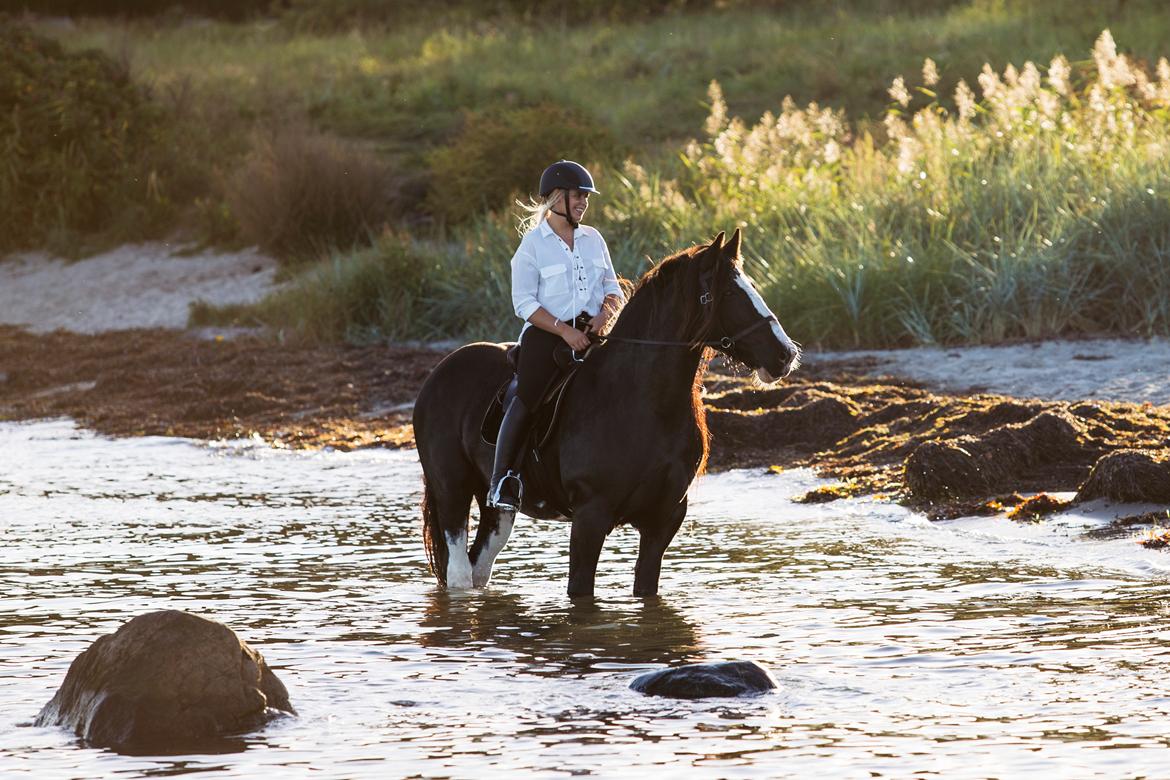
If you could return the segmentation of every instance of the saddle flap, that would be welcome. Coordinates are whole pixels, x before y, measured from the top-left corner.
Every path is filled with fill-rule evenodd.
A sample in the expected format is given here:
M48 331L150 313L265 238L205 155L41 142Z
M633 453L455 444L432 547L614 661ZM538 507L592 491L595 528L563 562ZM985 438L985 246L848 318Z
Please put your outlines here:
M528 437L533 446L525 449L538 448L546 442L550 435L559 414L561 398L581 361L572 359L571 353L566 344L565 351L567 358L565 362L556 361L562 372L555 377L544 394L536 409L532 410L534 424ZM517 378L514 374L498 388L486 410L481 425L481 440L493 448L496 444L505 411L516 390Z

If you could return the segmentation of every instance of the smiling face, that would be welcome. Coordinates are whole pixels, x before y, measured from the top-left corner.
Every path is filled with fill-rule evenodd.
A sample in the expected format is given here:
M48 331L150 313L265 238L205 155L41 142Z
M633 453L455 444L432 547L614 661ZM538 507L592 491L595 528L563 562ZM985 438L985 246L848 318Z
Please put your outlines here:
M568 213L572 216L573 220L580 223L588 207L590 193L586 191L575 189L564 191L567 204Z

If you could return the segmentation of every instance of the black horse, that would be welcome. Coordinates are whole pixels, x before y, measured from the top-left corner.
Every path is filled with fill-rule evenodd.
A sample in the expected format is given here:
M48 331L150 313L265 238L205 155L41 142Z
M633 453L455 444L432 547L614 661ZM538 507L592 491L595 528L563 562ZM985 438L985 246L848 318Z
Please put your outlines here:
M521 468L527 488L521 510L533 517L571 517L569 596L592 596L598 557L606 537L617 524L629 523L641 533L634 579L634 595L657 594L662 556L686 516L688 487L705 465L708 445L699 369L708 346L754 369L763 381L775 381L799 365L799 348L791 341L742 270L739 230L725 245L722 232L709 245L693 247L664 260L642 277L606 340L591 350L562 397L559 419L535 459L530 448ZM485 507L494 450L481 440L481 423L495 393L512 374L502 345L475 342L451 353L434 369L419 392L412 420L424 476L423 533L431 568L439 582L450 589L480 587L488 582L494 560L510 535L516 513ZM466 541L472 497L480 506L480 522L469 552Z

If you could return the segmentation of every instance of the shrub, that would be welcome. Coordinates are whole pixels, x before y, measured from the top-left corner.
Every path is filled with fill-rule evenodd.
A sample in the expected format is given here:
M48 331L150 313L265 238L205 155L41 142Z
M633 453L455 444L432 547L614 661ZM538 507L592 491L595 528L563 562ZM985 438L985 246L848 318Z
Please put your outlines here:
M100 52L66 53L59 45L8 19L0 22L0 146L0 251L30 246L63 234L100 231L131 206L143 207L157 197L158 178L141 164L142 154L153 146L161 118L144 90L131 81L126 67Z
M350 253L339 253L301 271L287 286L258 303L217 308L204 305L192 308L191 321L193 325L220 324L266 325L286 339L313 343L343 340L358 344L386 340L450 338L454 336L496 338L514 337L520 323L511 315L509 258L511 237L484 225L489 234L464 246L420 242L386 231L372 245Z
M318 255L333 249L346 249L367 241L389 218L394 199L390 171L377 155L357 144L295 126L267 136L258 136L253 150L229 184L228 201L246 240L283 259L296 260Z
M449 223L459 223L486 209L507 207L518 194L535 194L540 174L547 165L559 159L573 159L589 165L591 161L604 160L616 155L616 145L608 131L573 112L555 105L544 104L535 107L468 114L459 133L451 143L432 152L429 159L432 186L427 201L430 212Z

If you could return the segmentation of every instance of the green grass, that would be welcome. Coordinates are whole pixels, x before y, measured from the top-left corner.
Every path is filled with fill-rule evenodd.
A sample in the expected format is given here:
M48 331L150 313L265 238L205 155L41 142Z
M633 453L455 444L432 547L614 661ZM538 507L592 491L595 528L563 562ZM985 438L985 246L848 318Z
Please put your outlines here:
M1069 3L977 0L931 15L866 14L861 2L849 13L748 10L668 15L642 22L580 24L571 30L502 19L435 29L432 19L420 25L319 35L292 32L277 23L178 25L84 21L68 32L55 32L67 45L127 54L139 78L161 87L186 81L200 94L237 107L248 117L276 111L304 111L324 129L376 140L395 150L438 142L456 127L461 112L509 104L565 103L595 118L621 139L645 153L661 142L691 137L706 115L703 97L709 80L720 80L732 113L750 118L777 107L784 96L848 109L852 117L881 116L888 101L884 87L896 74L916 72L924 57L932 57L949 76L972 81L985 61L1000 69L1007 63L1047 59L1054 52L1087 52L1100 30L1109 27L1135 57L1152 60L1163 53L1170 18L1154 0L1107 1L1072 7Z

